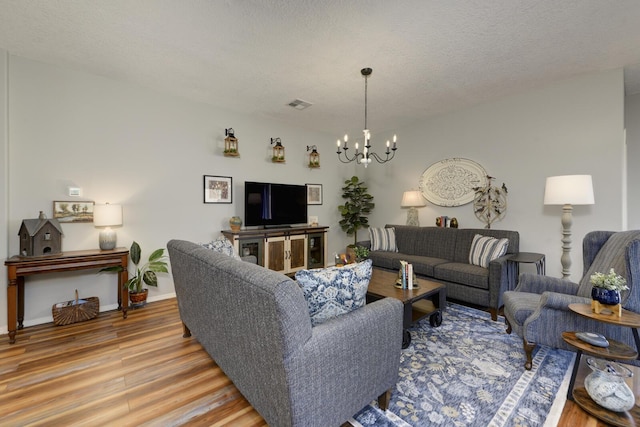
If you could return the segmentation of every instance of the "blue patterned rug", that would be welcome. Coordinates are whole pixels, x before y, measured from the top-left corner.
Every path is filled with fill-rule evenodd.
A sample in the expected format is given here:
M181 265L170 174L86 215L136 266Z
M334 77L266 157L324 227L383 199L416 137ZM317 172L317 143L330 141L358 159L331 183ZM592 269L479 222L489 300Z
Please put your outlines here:
M410 328L412 344L402 352L399 377L387 412L381 411L373 404L366 407L349 421L355 426L424 426L428 425L468 427L473 426L541 426L550 421L555 425L564 405L568 381L575 353L567 351L538 346L534 352L533 367L531 371L524 370L525 358L521 340L516 334L508 335L505 331L504 318L499 317L497 322L492 321L488 313L449 302L440 327L432 328L426 318Z

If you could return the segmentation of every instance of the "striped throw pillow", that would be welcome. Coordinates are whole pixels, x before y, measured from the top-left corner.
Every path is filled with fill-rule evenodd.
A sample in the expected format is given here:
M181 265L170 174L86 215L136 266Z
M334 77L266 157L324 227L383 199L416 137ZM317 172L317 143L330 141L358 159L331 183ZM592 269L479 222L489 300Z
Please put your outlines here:
M398 252L397 245L396 247L395 228L369 228L370 239L371 243L371 251L379 251Z
M491 261L506 254L509 242L507 238L496 239L496 238L476 234L473 239L470 250L469 257L469 263L475 265L487 268L490 262Z

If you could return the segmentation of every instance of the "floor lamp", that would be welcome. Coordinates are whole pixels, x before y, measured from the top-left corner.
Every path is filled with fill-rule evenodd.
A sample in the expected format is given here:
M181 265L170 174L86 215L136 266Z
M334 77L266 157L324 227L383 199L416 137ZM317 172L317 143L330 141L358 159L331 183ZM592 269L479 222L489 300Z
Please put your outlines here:
M426 202L422 195L420 191L416 190L412 190L410 191L404 191L401 203L401 207L408 207L407 218L406 225L419 226L419 219L418 212L416 207L421 207L426 205Z
M544 205L563 205L561 222L563 227L562 250L561 262L562 266L562 279L570 277L571 258L570 256L571 246L571 237L572 213L573 205L589 205L594 204L594 195L591 175L567 175L563 176L547 177L546 182L544 200Z

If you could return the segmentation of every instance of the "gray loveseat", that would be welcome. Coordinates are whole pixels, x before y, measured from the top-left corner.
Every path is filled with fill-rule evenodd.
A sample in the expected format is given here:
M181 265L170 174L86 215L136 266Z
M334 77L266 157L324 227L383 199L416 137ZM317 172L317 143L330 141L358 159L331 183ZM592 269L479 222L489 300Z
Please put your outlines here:
M517 264L506 261L513 254L519 252L519 233L514 231L487 229L466 229L431 227L422 227L398 225L385 225L395 228L396 244L399 252L371 251L370 256L374 266L398 271L401 259L413 264L417 276L445 284L447 297L461 301L475 304L489 308L493 320L497 320L498 309L503 305L503 292L514 289L517 281ZM507 254L490 262L489 267L485 268L469 263L469 253L473 239L476 234L498 238L509 238ZM365 241L358 244L369 247L371 242Z
M204 248L197 244L179 240L172 240L167 244L180 315L185 328L185 337L193 335L252 405L271 426L339 426L377 397L381 407L385 407L398 377L402 337L402 302L389 298L380 300L316 326L312 327L308 308L301 289L293 280L279 273Z

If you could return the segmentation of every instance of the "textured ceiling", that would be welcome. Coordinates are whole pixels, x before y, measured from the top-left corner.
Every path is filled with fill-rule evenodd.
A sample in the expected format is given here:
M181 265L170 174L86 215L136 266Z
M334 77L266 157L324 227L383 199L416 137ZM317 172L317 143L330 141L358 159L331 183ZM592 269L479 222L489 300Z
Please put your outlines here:
M235 111L282 120L337 135L359 132L364 122L364 84L359 70L367 65L374 70L369 82L369 125L373 132L392 129L437 114L587 73L624 67L627 94L640 93L640 64L640 38L640 0L439 0L289 0L285 1L231 0L0 0L0 47L13 54L127 81ZM314 104L301 112L286 105L296 97Z

